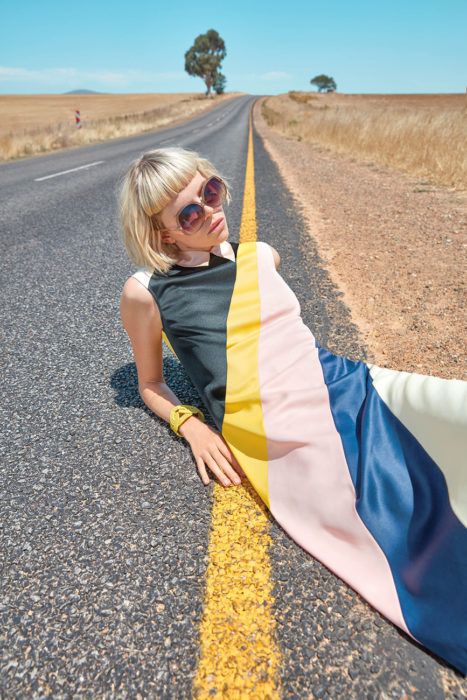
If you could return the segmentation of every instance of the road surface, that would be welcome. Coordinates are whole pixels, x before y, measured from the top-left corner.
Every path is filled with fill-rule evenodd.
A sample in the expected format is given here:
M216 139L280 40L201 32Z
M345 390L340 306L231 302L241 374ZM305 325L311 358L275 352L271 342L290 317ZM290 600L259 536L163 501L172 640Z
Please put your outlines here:
M248 142L248 116L255 97L245 95L183 124L166 130L0 166L0 182L3 352L3 456L1 468L1 648L0 691L4 697L105 698L192 698L202 644L199 629L205 607L210 532L215 486L203 487L186 445L144 407L139 397L131 347L119 321L119 299L123 283L132 271L120 241L116 191L129 163L144 151L164 144L193 148L214 161L231 185L232 201L227 213L232 240L236 240L240 226ZM444 698L442 678L455 673L409 640L359 599L353 592L297 546L273 521L263 516L268 530L276 645L263 653L278 656L273 678L266 671L253 689L254 668L241 679L248 697L267 697L266 686L273 689L272 697ZM304 318L323 346L355 358L365 358L365 350L338 293L322 267L299 210L253 130L258 239L270 242L281 252L281 272L299 297ZM167 355L166 376L182 402L200 404L192 387L174 359ZM213 676L203 691L206 697L240 697Z

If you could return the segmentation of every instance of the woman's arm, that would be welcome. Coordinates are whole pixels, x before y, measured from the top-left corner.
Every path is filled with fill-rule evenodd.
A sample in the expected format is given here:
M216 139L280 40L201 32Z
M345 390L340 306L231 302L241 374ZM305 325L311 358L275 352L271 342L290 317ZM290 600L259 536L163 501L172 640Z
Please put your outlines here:
M131 341L137 370L139 392L144 403L155 413L169 423L171 409L180 403L176 396L166 384L163 375L162 344L162 324L158 307L150 292L133 277L127 280L123 289L120 306L120 312L123 325ZM192 416L180 426L179 432L189 443L196 461L198 470L205 485L209 483L206 466L216 475L224 486L241 483L238 475L243 473L230 450L221 436L201 421L196 416Z

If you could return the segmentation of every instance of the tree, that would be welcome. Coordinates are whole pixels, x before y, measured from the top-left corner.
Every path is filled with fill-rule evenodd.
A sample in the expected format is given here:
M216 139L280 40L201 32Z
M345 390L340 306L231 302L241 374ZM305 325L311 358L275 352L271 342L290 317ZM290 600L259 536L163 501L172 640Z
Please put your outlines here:
M215 92L219 95L224 93L226 81L226 77L221 73L220 72L216 72L216 74L214 78L213 86L212 86Z
M323 74L316 76L310 80L310 83L317 86L319 92L327 91L325 92L331 92L336 90L337 86L333 78Z
M216 30L211 29L205 34L199 35L195 40L193 45L185 54L185 70L191 75L200 77L205 81L206 87L206 95L210 95L211 88L218 75L221 75L218 70L222 61L226 55L225 43Z

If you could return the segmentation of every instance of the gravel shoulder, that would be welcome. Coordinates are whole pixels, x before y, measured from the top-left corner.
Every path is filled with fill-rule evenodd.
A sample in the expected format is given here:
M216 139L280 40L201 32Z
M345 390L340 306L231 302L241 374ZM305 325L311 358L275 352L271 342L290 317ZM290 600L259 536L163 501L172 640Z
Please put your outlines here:
M371 361L381 366L449 378L467 378L467 357L465 348L466 302L467 194L426 181L421 182L388 167L340 156L316 146L286 137L268 127L261 114L261 100L257 100L254 110L255 126L308 223L308 233L314 240L333 281L337 284L368 347Z

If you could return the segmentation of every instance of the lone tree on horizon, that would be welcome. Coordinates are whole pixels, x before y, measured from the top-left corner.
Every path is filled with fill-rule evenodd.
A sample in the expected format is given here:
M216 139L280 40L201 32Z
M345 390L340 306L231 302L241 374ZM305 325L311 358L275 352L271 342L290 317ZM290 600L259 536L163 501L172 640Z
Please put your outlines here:
M206 95L209 96L213 85L220 74L219 70L222 62L226 55L225 43L216 30L210 29L204 34L200 34L195 40L193 45L185 54L185 69L189 75L197 76L202 78L206 85Z
M310 83L317 86L319 92L327 91L325 92L331 92L336 90L337 86L333 78L323 74L316 76L310 80Z

